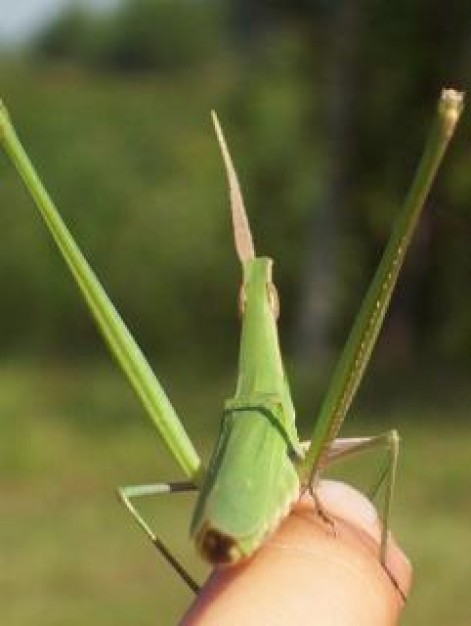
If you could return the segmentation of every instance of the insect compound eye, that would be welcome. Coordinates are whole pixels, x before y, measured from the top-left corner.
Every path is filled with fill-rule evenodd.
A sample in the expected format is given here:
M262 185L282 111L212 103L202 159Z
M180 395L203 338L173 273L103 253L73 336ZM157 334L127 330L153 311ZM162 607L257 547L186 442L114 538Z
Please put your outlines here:
M238 294L238 307L239 317L243 317L245 311L246 303L247 298L244 284L241 284Z
M278 320L280 311L280 305L278 293L276 288L273 283L268 283L267 287L269 303L275 318L275 320Z

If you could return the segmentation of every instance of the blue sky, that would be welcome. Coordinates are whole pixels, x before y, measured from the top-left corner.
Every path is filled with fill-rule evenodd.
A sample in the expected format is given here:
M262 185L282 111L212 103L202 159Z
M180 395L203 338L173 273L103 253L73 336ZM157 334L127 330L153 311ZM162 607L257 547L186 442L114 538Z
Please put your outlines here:
M12 43L20 41L27 37L29 34L45 23L65 7L77 5L84 5L93 7L98 9L105 8L118 2L118 0L0 0L2 4L0 26L0 42L4 44Z

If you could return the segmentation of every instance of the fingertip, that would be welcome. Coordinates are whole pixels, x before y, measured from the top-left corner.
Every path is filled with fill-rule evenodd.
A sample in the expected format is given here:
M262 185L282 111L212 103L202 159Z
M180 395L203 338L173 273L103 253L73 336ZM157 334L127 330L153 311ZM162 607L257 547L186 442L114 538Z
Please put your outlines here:
M380 522L372 505L362 496L346 485L329 482L320 485L318 495L328 512L335 519L333 528L321 520L311 497L302 498L274 535L249 560L236 566L215 571L181 624L186 626L195 625L243 624L249 626L262 623L276 625L291 623L321 623L325 626L391 626L397 622L403 606L401 596L391 581L395 581L402 592L407 593L410 587L411 575L410 563L392 538L389 542L387 567L390 578L379 562Z
M330 480L322 480L319 485L317 492L321 501L329 512L335 517L342 519L353 527L363 532L371 538L378 551L381 540L382 523L373 504L361 493L346 483ZM403 599L407 597L412 586L413 572L412 564L391 533L388 533L388 542L386 556L386 570L391 579L397 586Z

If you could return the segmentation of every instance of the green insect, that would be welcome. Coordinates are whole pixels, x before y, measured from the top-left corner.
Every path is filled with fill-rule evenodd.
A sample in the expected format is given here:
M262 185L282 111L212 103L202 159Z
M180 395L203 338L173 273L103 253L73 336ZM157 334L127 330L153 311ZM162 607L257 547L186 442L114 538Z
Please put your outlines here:
M395 430L368 438L338 439L337 435L362 378L380 329L409 244L434 176L460 115L463 104L462 94L447 88L441 94L436 117L413 184L397 220L379 266L368 290L336 368L309 441L302 444L296 430L294 409L280 351L277 327L279 303L272 277L272 259L256 255L237 177L216 114L212 114L228 177L236 251L242 266L242 280L239 302L242 324L238 376L235 394L223 407L220 433L208 466L203 464L168 399L139 348L67 229L20 143L4 106L0 110L0 137L3 146L22 178L79 287L106 341L157 428L163 440L187 477L183 482L125 487L118 491L124 504L158 549L194 591L200 588L141 516L134 504L137 498L156 494L197 490L199 494L190 527L190 533L201 556L214 566L230 565L250 557L279 524L303 492L310 491L320 514L327 522L330 517L316 497L316 485L324 468L335 460L375 446L386 447L390 456L385 476L384 526L379 556L382 565L386 562L388 528L398 449L398 437Z

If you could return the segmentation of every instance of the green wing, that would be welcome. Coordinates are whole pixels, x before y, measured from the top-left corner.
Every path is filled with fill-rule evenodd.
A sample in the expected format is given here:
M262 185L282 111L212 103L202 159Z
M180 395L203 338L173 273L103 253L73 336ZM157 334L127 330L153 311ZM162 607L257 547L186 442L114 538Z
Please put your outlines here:
M287 435L283 431L276 416L261 407L228 411L223 421L220 437L199 498L190 530L203 557L215 564L233 562L251 554L289 511L292 504L299 496L300 485L298 476L291 459L292 446Z

